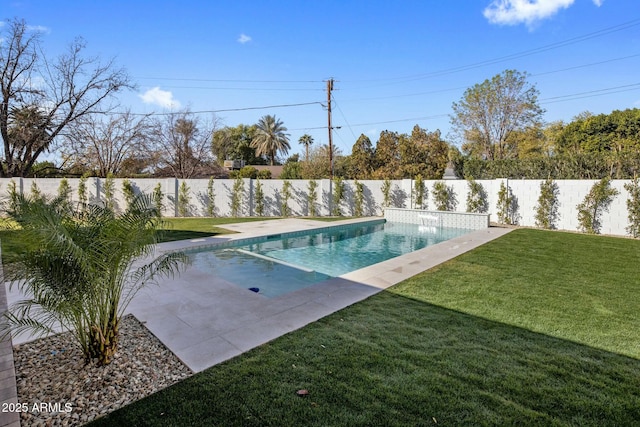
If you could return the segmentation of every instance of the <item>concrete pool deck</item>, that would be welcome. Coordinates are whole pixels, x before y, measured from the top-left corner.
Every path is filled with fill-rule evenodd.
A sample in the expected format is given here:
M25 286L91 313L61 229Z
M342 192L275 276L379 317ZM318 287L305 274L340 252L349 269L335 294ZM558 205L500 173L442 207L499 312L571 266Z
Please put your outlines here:
M131 302L127 311L135 316L194 372L199 372L364 299L408 278L508 233L512 229L493 227L469 233L459 237L274 298L267 298L190 266L175 278L161 280L158 285L143 288ZM209 238L164 243L157 246L160 251L170 251L190 248L245 238L361 222L380 218L360 218L336 223L301 219L286 219L227 224L223 228L238 232ZM7 292L9 304L20 298L15 292ZM17 336L13 341L14 345L29 339Z

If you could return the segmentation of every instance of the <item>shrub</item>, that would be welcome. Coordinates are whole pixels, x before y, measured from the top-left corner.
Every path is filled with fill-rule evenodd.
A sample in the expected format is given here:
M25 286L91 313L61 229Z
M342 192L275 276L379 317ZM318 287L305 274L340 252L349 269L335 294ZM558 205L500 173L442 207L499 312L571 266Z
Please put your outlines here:
M256 209L256 215L259 216L264 216L264 194L260 180L258 179L256 182L255 196L256 202L255 201Z
M415 207L418 209L424 209L425 189L425 185L421 175L416 175L414 182L414 193Z
M215 177L211 176L208 181L207 188L207 216L211 217L215 216L215 201L214 182L214 178Z
M498 218L498 222L504 224L517 225L518 221L518 207L517 198L512 193L511 189L502 182L498 194L498 199L497 206L498 210L497 214Z
M79 181L78 188L78 197L80 206L80 210L83 211L85 208L87 204L88 199L87 194L87 189L86 184L87 180L87 176L83 175L80 179Z
M145 264L139 261L153 255L155 245L158 241L159 217L148 196L141 195L134 200L123 215L118 215L107 206L89 206L85 212L74 212L63 209L65 201L60 196L54 199L17 197L16 210L9 211L10 217L22 226L20 245L14 250L20 255L16 257L16 268L12 268L1 278L18 287L28 299L13 304L5 314L1 329L4 338L10 333L32 332L36 334L50 334L59 326L70 332L88 362L95 358L100 366L109 364L117 349L120 321L129 303L138 290L160 277L175 273L185 259L182 254L172 253L162 255Z
M354 207L354 216L359 217L363 216L364 193L363 184L355 179Z
M240 216L242 204L241 206L244 189L244 182L242 178L239 177L234 180L234 182L231 194L230 202L231 216L236 217Z
M133 185L129 179L124 179L122 183L122 190L125 202L125 204L127 207L131 204L135 197L135 190Z
M152 195L152 200L155 208L158 213L158 214L161 218L164 208L164 204L163 201L164 195L163 195L161 183L157 183L157 184L154 188Z
M286 179L283 183L282 193L281 206L281 215L285 217L291 216L291 210L289 206L289 201L291 197L291 182Z
M615 196L619 194L617 190L611 187L609 178L603 178L593 185L583 202L577 205L579 227L583 232L591 234L600 234L601 222L602 213L608 211L609 207Z
M558 208L558 195L559 191L557 183L552 179L549 178L541 183L540 188L540 195L538 199L535 216L535 222L536 226L548 229L555 229L555 224L559 217Z
M489 208L488 203L488 196L482 184L478 182L471 178L467 180L468 191L466 199L466 211L472 213L487 213Z
M314 180L310 180L308 183L308 215L312 217L317 215L316 203L317 197L317 189L318 183Z
M447 186L443 181L438 181L434 183L432 191L436 210L447 211L454 211L457 205L457 200L452 186Z
M626 229L629 234L635 238L640 237L640 181L636 176L631 183L624 184L624 188L628 191L629 197L626 202L629 225Z
M115 182L114 177L112 173L108 173L104 183L103 189L104 197L104 204L108 209L113 210L115 209Z
M385 179L382 185L381 190L383 194L383 202L382 207L385 208L390 207L391 203L391 187L392 185L390 180L389 179Z
M59 198L64 201L64 205L65 209L70 210L72 205L72 190L66 178L62 178L59 184L57 192Z
M179 188L178 195L178 213L180 217L187 217L189 214L189 210L191 198L189 192L190 194L190 187L186 183L186 181L182 181Z
M259 179L270 179L272 178L272 174L270 170L265 170L267 169L258 171L256 178Z
M340 178L333 178L333 186L332 211L332 216L342 216L340 205L344 197L344 181Z

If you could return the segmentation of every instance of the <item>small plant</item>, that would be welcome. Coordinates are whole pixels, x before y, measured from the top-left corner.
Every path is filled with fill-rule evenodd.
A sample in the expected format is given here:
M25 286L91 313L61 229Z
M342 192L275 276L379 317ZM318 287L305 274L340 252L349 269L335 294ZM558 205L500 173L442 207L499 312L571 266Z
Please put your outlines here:
M256 182L255 197L256 215L260 217L264 216L264 192L262 186L262 184L259 179Z
M291 216L291 210L289 206L289 201L292 195L291 192L291 182L286 179L283 183L282 193L281 208L281 215L285 217Z
M37 184L35 180L33 182L32 180L30 191L32 200L33 199L42 199L43 195Z
M633 237L636 238L640 235L640 182L637 176L630 183L624 184L624 188L628 191L629 197L626 202L629 226L626 227L626 231Z
M413 188L414 193L415 207L417 209L424 209L425 207L424 198L425 200L425 184L421 175L416 175L414 182L414 190Z
M103 191L105 200L104 199L104 204L106 208L110 210L114 210L115 206L115 182L114 177L112 173L108 173L104 183Z
M313 217L317 215L316 203L317 197L317 191L318 183L314 180L310 180L308 183L308 215Z
M518 222L518 217L517 213L518 205L516 197L512 193L511 189L501 182L498 194L498 199L497 206L498 210L497 214L499 222L503 224L516 225Z
M128 179L124 179L122 183L122 190L125 202L126 207L130 206L135 197L135 192L134 187L130 180Z
M241 207L242 198L244 191L244 182L242 178L238 177L234 180L230 203L231 215L233 217L237 217L240 215L242 206Z
M58 197L62 200L64 205L64 209L71 210L72 204L72 190L66 178L62 178L59 184L57 192L58 193Z
M208 181L207 188L207 214L210 218L211 217L215 216L215 201L214 182L214 178L215 177L211 176Z
M601 227L601 219L602 213L608 211L609 207L615 196L619 194L617 190L611 187L609 178L605 177L593 185L583 202L577 205L579 226L582 231L591 234L599 234Z
M162 190L162 188L161 183L157 183L157 184L154 188L152 195L152 199L154 206L158 213L159 217L161 218L164 207L163 199L164 197Z
M434 183L432 191L436 210L447 211L454 211L457 205L457 200L452 186L447 186L443 181L439 181Z
M186 181L182 181L179 188L178 195L178 213L180 217L187 217L189 214L189 208L191 199L190 194L190 187L186 183Z
M535 222L536 226L546 229L555 229L555 224L559 217L558 207L559 203L558 199L559 191L558 185L553 179L549 178L541 183L540 188L540 195L538 199L535 216Z
M9 203L8 210L11 211L15 211L17 206L19 196L16 183L12 178L8 183L7 188Z
M340 178L333 178L333 187L332 210L332 216L342 216L342 211L341 213L340 205L344 197L344 181Z
M356 180L355 179L354 186L355 184L354 205L354 216L359 217L363 216L364 192L364 187L362 183Z
M86 183L88 178L84 175L80 178L78 186L78 197L81 211L84 211L86 207L88 199L87 194L87 187Z
M381 190L383 194L383 203L381 207L386 208L390 207L391 203L391 182L389 179L385 179L382 185Z
M467 180L468 190L466 201L467 206L466 211L472 213L487 213L489 207L488 204L488 196L482 184L472 179Z

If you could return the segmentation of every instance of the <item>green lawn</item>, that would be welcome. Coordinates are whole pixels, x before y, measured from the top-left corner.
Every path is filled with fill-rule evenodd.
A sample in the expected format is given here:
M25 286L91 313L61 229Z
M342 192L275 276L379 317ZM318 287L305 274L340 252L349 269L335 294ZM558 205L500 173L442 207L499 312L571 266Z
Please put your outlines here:
M640 260L640 241L533 230L518 230L350 307L217 366L96 421L94 425L184 426L281 425L518 425L617 426L636 425L640 417L640 276L636 273ZM309 389L310 395L304 398L296 396L296 389Z
M228 234L233 232L220 227L226 224L245 222L261 221L269 219L279 219L277 218L247 217L238 218L222 217L210 218L195 217L191 218L162 218L166 224L162 237L163 242L207 237L219 234Z

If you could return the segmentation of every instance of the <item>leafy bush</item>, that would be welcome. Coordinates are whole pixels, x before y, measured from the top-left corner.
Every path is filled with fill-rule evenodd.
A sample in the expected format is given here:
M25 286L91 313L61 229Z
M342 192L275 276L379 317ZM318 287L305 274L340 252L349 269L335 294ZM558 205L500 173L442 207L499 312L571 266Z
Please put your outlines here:
M354 186L355 186L354 199L354 216L359 217L363 216L364 192L363 184L355 179Z
M164 207L163 198L164 200L164 195L163 195L161 183L157 183L157 184L154 188L152 195L152 200L155 208L158 213L159 216L162 216L162 214Z
M241 204L244 191L244 182L242 178L239 177L234 180L234 182L231 194L230 202L231 216L233 217L237 217L240 215L242 206Z
M291 216L291 210L289 206L289 201L291 197L291 182L286 179L283 183L281 205L281 215L285 217Z
M266 169L258 171L256 178L259 179L270 179L272 178L272 174L270 170L267 170Z
M385 179L382 185L381 190L383 194L383 202L382 207L385 208L390 207L391 203L391 187L392 185L390 180L389 179Z
M548 229L555 229L555 224L559 217L558 207L559 203L558 199L559 189L557 184L553 179L549 178L541 183L540 188L540 195L538 199L535 216L535 222L536 226Z
M258 179L256 182L255 195L256 216L264 216L264 194L260 180Z
M626 202L629 225L626 229L629 234L635 238L640 237L640 182L637 176L631 183L624 184L624 188L628 191L629 197Z
M308 183L308 215L313 217L317 215L316 201L317 199L317 191L318 183L314 180L310 180Z
M341 213L340 205L344 198L344 181L340 178L333 178L333 187L332 210L332 216L342 216L342 211Z
M190 200L191 202L190 191L190 187L186 183L186 181L182 181L179 188L178 195L178 213L180 217L187 217L189 214Z
M135 190L133 185L129 179L124 179L122 183L122 190L126 206L128 207L132 202L135 197Z
M421 175L416 175L414 182L414 193L415 207L418 209L424 209L425 205L424 201L425 197L425 185L423 179Z
M579 228L584 232L591 234L600 234L601 222L602 213L608 211L609 207L615 196L619 194L617 190L611 187L609 178L603 178L593 185L583 202L577 205Z
M466 211L472 213L487 213L489 208L488 201L488 196L482 184L478 182L471 178L467 180L468 190L466 201Z
M108 173L106 178L104 182L103 190L104 196L104 203L106 208L113 210L115 209L115 182L113 174Z
M207 188L207 216L211 217L215 216L215 201L214 182L214 178L215 177L211 176L208 181Z
M447 186L443 181L438 181L434 183L432 191L436 210L447 211L454 211L457 205L457 200L452 186Z
M88 206L85 212L76 212L64 209L65 201L61 196L54 199L17 197L16 208L8 213L22 227L20 245L16 249L16 268L7 269L2 279L18 286L24 295L29 295L28 299L14 303L4 315L5 320L2 324L2 335L29 331L38 334L51 334L58 325L71 333L87 361L95 359L100 366L108 364L117 350L120 320L129 303L138 290L162 276L174 274L185 260L183 255L175 253L165 254L141 266L138 261L154 254L154 247L158 240L159 216L149 196L140 196L135 198L125 212L119 216L107 206Z
M517 199L509 187L505 186L504 182L501 182L500 188L498 194L498 200L497 204L498 212L497 211L498 221L503 224L517 225L519 217L518 214L518 206Z

